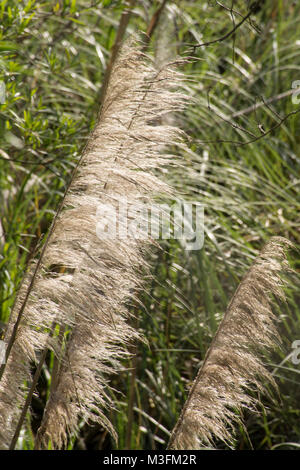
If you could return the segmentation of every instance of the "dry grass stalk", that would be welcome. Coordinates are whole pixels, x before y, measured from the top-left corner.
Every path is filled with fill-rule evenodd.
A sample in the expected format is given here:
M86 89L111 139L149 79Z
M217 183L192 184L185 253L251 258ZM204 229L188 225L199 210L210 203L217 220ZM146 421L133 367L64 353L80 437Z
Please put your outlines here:
M254 397L257 393L265 391L264 383L268 382L275 385L274 379L267 369L258 354L259 350L272 348L280 340L276 327L276 318L271 309L271 301L274 296L280 299L284 299L280 274L283 269L289 269L285 255L285 249L291 244L287 240L279 237L273 237L266 245L242 281L233 297L197 375L178 421L172 433L168 448L173 449L199 449L207 447L213 447L216 440L220 440L231 446L233 440L235 424L241 423L239 415L244 407L255 411L258 400ZM254 392L251 396L249 390Z
M69 434L76 432L79 418L100 423L114 433L102 409L110 403L107 376L120 370L120 359L127 355L127 345L138 338L138 334L128 323L129 314L127 304L132 301L141 285L141 271L146 267L144 251L150 242L133 238L99 239L96 233L98 219L96 213L100 203L107 219L113 220L112 207L117 208L119 199L126 197L128 206L132 207L138 202L151 202L155 194L168 193L170 189L159 171L175 161L173 156L164 152L166 146L176 144L183 136L177 127L157 125L162 115L182 109L186 97L177 91L181 78L170 66L156 71L144 54L128 45L122 51L113 68L99 119L86 148L54 226L24 307L18 331L0 383L0 447L7 448L14 432L26 392L24 383L31 380L30 364L36 360L46 345L60 355L59 345L48 334L54 324L71 329L63 361L44 414L37 441L37 447L46 447L50 440L54 448L63 448L67 443ZM28 290L29 281L24 283L18 297L7 334L8 339Z

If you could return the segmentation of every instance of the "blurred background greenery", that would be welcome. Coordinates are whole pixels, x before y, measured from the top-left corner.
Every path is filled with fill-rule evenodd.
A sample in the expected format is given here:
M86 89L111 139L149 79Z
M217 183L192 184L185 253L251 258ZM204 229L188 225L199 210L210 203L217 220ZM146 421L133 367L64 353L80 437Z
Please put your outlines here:
M116 409L109 413L119 437L117 445L102 428L82 423L80 435L70 442L69 449L164 449L186 397L188 390L232 295L253 259L269 237L275 235L285 236L296 244L289 257L296 274L291 276L287 294L288 301L277 307L284 346L264 360L278 381L280 400L271 392L259 414L244 413L245 429L237 430L235 449L294 449L300 446L300 368L291 361L292 342L300 338L299 254L300 232L300 162L299 153L300 131L300 106L292 103L292 83L300 78L300 3L287 0L249 2L240 0L206 1L86 1L81 0L39 1L1 0L0 5L0 79L6 86L5 100L0 109L0 325L4 329L27 263L48 228L78 158L97 117L101 99L101 91L116 40L138 32L149 32L150 38L147 51L158 64L179 56L193 55L196 59L180 67L187 79L184 87L193 99L183 115L172 117L190 136L190 151L183 151L184 168L174 168L170 178L185 198L199 201L205 207L205 240L203 250L185 251L177 240L166 241L152 255L152 274L141 297L141 305L131 307L136 315L136 327L142 330L148 341L133 348L133 356L119 376L111 379L116 393ZM18 442L18 449L31 449L48 393L53 359L49 354L32 405L32 409ZM233 34L227 35L249 12L253 12ZM202 47L191 46L225 38Z

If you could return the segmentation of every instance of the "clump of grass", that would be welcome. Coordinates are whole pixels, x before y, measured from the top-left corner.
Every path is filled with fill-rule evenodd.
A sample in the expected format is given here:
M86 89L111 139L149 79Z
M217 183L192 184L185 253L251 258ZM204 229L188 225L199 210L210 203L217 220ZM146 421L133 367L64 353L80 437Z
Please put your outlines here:
M67 445L69 436L77 431L79 417L88 422L97 422L109 429L113 436L117 437L102 410L105 404L109 404L107 375L118 372L120 359L127 355L126 348L131 341L139 338L138 332L129 325L128 302L133 299L142 279L136 273L145 267L143 239L127 232L122 237L123 223L119 207L122 203L136 212L136 223L144 216L134 207L144 202L150 204L154 194L166 194L171 190L158 171L174 162L174 158L163 151L165 146L175 145L183 135L177 127L157 124L160 118L169 112L181 109L186 97L178 91L179 75L169 66L156 71L143 53L132 47L124 47L113 68L97 124L77 165L39 257L22 286L7 331L7 363L2 368L2 379L0 385L1 447L7 447L15 429L24 399L23 383L30 380L30 364L37 361L38 354L48 346L60 359L62 346L54 333L55 326L69 330L68 342L53 380L53 385L38 434L36 446L61 448ZM109 232L115 228L119 231L119 236Z
M132 310L140 318L139 327L148 339L150 345L139 344L136 358L131 364L124 358L124 371L112 377L112 386L123 392L122 398L111 392L118 411L109 413L119 438L119 447L163 449L186 396L186 390L197 373L199 357L203 359L229 301L243 274L250 265L264 242L274 235L284 236L299 244L299 115L292 116L273 132L264 137L258 127L268 130L281 118L297 108L291 99L291 83L299 78L298 36L300 4L285 0L279 3L261 2L249 20L225 41L197 49L196 54L200 60L185 64L184 70L190 79L185 85L198 103L179 115L181 125L193 139L192 151L185 153L185 169L171 172L173 182L189 198L205 205L205 246L196 253L186 253L176 241L165 242L153 257L155 277L149 287L149 294L141 292L142 305ZM120 18L126 14L127 2L93 2L89 7L84 0L73 2L28 2L3 4L0 10L1 34L1 56L0 79L6 83L6 103L0 106L0 218L4 234L0 239L0 297L1 321L7 322L24 269L41 235L46 233L86 139L95 122L99 101L95 96L99 93L112 48L118 36ZM287 449L299 441L299 370L291 361L291 343L299 337L300 314L299 290L295 276L287 291L288 301L278 313L282 321L279 327L284 344L282 351L274 354L267 367L278 380L283 403L269 403L269 412L250 416L246 423L247 433L241 427L234 448L271 449L286 444ZM212 2L164 2L168 28L158 27L153 36L159 41L162 31L172 30L171 48L163 39L163 51L173 54L185 52L188 44L206 42L224 35L248 13L249 2L236 0L232 11L232 2ZM33 412L24 425L17 448L33 448L36 429L50 389L53 361L53 354L47 356L32 406ZM79 439L70 441L69 448L105 448L117 445L99 425L92 428L87 424L81 428ZM148 30L149 21L156 9L156 2L136 2L129 19L128 30ZM260 135L261 140L245 145L252 134ZM294 268L299 271L299 256L292 256ZM132 375L125 369L134 367ZM266 106L262 100L273 100ZM127 423L131 420L131 436Z
M255 410L258 400L258 394L266 391L264 383L269 382L275 386L274 379L257 353L263 348L268 349L272 348L281 340L277 330L276 317L272 312L271 301L274 296L281 300L285 299L280 272L288 268L285 253L285 249L291 244L288 240L278 237L273 237L263 249L240 284L231 301L197 375L178 421L172 433L169 443L169 449L198 449L204 447L212 447L215 441L222 441L229 445L233 443L234 425L241 424L240 416L243 408ZM249 390L255 391L253 395L249 394Z

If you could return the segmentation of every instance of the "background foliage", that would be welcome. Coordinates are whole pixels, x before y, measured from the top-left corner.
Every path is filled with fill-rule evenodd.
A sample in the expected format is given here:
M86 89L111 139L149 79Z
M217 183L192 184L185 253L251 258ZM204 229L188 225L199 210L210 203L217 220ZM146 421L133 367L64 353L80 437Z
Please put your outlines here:
M299 36L300 4L286 0L259 2L231 1L172 1L162 2L142 0L128 3L131 10L126 35L139 31L146 32L159 11L159 19L150 41L148 51L157 61L170 60L177 55L193 55L196 59L181 67L187 78L186 87L193 99L184 115L175 118L190 137L190 151L184 154L185 168L174 169L171 178L186 199L197 200L205 206L205 244L202 250L188 252L176 241L165 242L152 256L153 275L141 297L142 305L132 307L136 315L136 327L142 330L148 341L133 348L133 357L120 376L112 378L116 393L116 408L110 416L120 438L116 445L100 427L82 425L80 436L70 442L70 449L95 449L114 448L151 449L164 448L192 381L235 289L263 243L272 235L286 236L297 246L290 256L293 267L299 273L300 212L299 107L291 102L292 83L300 78ZM97 117L105 72L115 41L122 13L128 5L121 1L16 1L1 0L0 5L0 80L6 84L6 98L0 109L0 297L2 328L4 328L26 265L49 226L70 175ZM300 399L299 367L291 362L291 343L300 337L300 303L298 279L295 275L287 290L288 302L278 307L284 347L266 360L279 385L281 400L263 399L268 411L244 416L246 428L237 432L236 449L295 448L300 445L299 403ZM29 450L33 445L32 437L39 423L48 392L53 358L49 355L32 405L33 417L29 417L17 447ZM193 49L192 45L221 38L234 28L249 11L251 2L252 15L226 39Z

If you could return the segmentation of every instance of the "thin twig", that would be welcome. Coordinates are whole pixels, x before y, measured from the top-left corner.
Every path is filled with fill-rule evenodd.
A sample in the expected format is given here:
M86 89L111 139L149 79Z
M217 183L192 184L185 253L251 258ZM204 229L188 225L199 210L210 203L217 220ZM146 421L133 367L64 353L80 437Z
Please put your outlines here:
M290 117L299 113L300 112L300 108L298 108L298 109L289 113L285 116L277 123L272 127L266 131L265 131L260 135L250 140L242 142L243 141L223 140L224 139L216 140L211 140L205 141L195 140L196 143L201 144L206 144L227 143L232 144L236 146L243 146L251 144L260 140L264 138L272 132L278 128Z
M251 16L253 8L253 5L250 9L250 10L246 16L238 23L233 27L233 29L221 37L217 39L203 43L194 45L193 44L189 44L193 49L194 53L196 49L197 48L207 46L220 42L222 42L227 39L234 34L237 30Z
M158 9L156 10L151 19L148 26L144 40L144 44L143 48L144 52L147 48L157 26L159 22L160 18L160 17L167 2L167 0L163 0L162 3Z
M292 89L281 93L277 95L255 104L248 107L242 110L236 112L230 115L230 118L234 118L239 117L252 112L259 108L264 106L264 105L279 101L284 98L291 96L295 91L296 90Z

